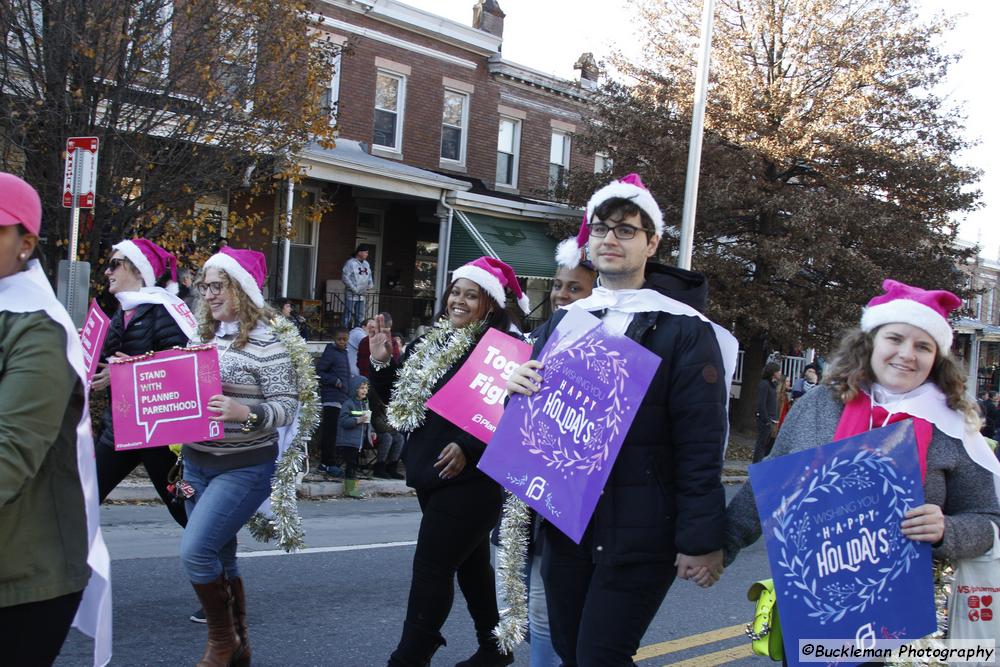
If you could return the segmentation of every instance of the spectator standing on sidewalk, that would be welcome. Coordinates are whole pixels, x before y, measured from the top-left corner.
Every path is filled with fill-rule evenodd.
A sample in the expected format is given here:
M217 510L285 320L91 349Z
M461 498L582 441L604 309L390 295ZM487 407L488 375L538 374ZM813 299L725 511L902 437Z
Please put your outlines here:
M361 323L365 316L365 300L368 293L374 286L372 271L367 259L369 255L369 247L363 244L357 247L352 257L347 260L342 269L342 281L345 286L345 304L342 324L347 328Z
M109 582L109 557L100 532L97 486L82 345L69 315L56 298L39 262L33 258L41 225L41 201L33 188L15 175L0 172L0 415L0 545L0 634L3 638L2 664L46 666L55 662L75 617L75 626L95 638L94 665L104 665L111 657L111 600Z
M370 435L371 413L368 400L370 386L367 378L355 375L351 380L349 396L343 403L338 421L336 440L338 458L344 463L344 495L349 498L362 499L367 496L358 489L357 467L359 454Z
M762 372L762 378L758 384L756 416L757 436L753 454L753 462L757 462L766 457L769 451L769 445L776 434L779 422L778 402L777 398L778 384L781 378L781 366L775 362L767 362Z
M320 470L330 475L339 477L342 473L336 457L336 437L339 426L339 418L343 403L350 397L349 392L352 376L350 372L347 349L348 343L348 330L343 327L336 327L333 332L333 343L327 344L321 357L316 363L320 382L323 409L322 422Z
M372 381L379 395L390 397L388 413L391 425L409 435L403 454L407 484L416 489L422 515L415 553L407 610L400 640L389 659L389 666L408 667L428 664L436 650L445 643L440 633L452 609L456 576L472 617L479 646L474 656L457 664L461 667L505 665L513 663L513 655L502 654L492 632L499 621L494 571L490 563L489 533L498 520L504 496L503 488L476 467L486 444L426 407L426 401L456 374L485 332L492 328L509 334L514 326L505 307L509 288L523 313L531 310L511 267L500 261L485 256L456 269L447 290L444 306L432 330L409 346L403 360L394 363L390 329L381 325L371 347Z
M375 322L374 318L366 318L352 329L349 330L347 351L349 363L349 367L351 375L358 375L358 367L357 363L359 346L363 340L369 336L369 332L373 331L375 326Z

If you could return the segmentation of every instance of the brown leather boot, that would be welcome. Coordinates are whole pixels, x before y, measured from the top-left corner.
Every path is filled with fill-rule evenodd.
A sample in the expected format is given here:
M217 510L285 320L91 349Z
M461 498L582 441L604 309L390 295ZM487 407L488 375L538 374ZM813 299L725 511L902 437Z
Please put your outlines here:
M252 651L248 639L248 629L246 619L246 606L245 591L242 578L238 577L228 580L233 597L233 616L235 629L243 648L243 652L238 661L232 663L237 667L250 667Z
M235 629L230 590L223 574L217 580L207 584L191 583L204 609L208 628L208 638L204 654L196 667L232 667L242 654L243 650Z

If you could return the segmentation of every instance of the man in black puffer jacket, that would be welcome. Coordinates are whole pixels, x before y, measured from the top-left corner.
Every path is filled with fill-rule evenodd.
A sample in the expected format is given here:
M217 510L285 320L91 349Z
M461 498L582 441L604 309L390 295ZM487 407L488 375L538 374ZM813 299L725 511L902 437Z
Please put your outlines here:
M560 262L566 264L570 251L579 254L585 241L602 283L592 296L574 303L600 317L609 333L628 336L662 359L625 439L580 545L546 522L542 574L546 585L551 636L564 665L628 665L676 575L709 586L720 576L726 502L721 477L727 422L727 377L721 343L735 361L735 340L702 316L707 292L703 275L646 262L655 252L663 230L662 213L635 175L601 188L591 199L580 235L560 246ZM531 394L539 385L538 362L531 361L515 372L508 387L513 392ZM535 358L565 313L560 310L536 333Z

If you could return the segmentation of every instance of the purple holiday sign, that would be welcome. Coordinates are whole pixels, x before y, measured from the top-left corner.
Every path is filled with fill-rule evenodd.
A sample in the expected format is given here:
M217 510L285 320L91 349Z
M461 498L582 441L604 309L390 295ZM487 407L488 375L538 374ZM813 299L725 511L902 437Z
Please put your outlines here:
M576 542L581 540L624 440L647 389L661 361L659 357L627 337L609 335L599 319L580 308L571 308L548 339L538 359L543 363L541 389L532 396L513 395L478 467L538 512Z

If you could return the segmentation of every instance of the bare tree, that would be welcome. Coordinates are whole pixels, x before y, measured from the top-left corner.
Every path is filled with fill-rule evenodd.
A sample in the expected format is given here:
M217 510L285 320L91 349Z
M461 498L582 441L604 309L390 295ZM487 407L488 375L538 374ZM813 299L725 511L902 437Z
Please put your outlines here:
M95 212L81 236L80 258L96 264L105 246L138 231L170 240L178 250L183 238L190 242L193 228L200 226L204 234L218 233L214 221L194 216L194 202L207 194L260 193L276 185L276 174L291 168L286 158L310 139L332 143L333 127L323 93L332 76L337 47L316 29L304 3L282 0L2 0L0 12L5 38L0 45L0 168L20 173L41 192L44 209L43 234L50 259L65 257L69 217L60 206L63 153L67 136L98 136L101 141ZM233 211L234 225L246 218L241 211ZM201 243L186 250L202 252L208 244Z

